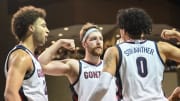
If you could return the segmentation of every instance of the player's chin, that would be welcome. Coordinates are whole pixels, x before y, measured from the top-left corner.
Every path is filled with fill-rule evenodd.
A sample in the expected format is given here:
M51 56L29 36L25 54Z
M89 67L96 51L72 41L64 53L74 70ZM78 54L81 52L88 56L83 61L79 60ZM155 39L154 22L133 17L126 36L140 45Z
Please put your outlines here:
M41 42L37 45L40 46L44 46L45 45L45 41Z
M99 56L101 56L103 52L102 50L97 50L95 53Z

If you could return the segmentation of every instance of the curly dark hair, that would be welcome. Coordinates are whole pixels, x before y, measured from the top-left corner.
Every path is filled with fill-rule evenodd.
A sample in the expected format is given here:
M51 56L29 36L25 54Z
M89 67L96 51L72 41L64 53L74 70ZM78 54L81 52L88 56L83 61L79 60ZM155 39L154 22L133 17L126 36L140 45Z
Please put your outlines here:
M33 6L25 6L21 8L13 15L11 22L11 29L13 34L18 41L20 41L24 40L24 39L26 36L28 29L29 25L33 24L38 18L44 18L45 20L46 14L45 10L41 8L37 8Z
M152 31L152 20L150 16L142 9L138 8L130 8L126 9L120 9L117 14L117 23L120 29L124 29L126 33L127 32L131 38L137 39L141 37L141 34L150 34Z

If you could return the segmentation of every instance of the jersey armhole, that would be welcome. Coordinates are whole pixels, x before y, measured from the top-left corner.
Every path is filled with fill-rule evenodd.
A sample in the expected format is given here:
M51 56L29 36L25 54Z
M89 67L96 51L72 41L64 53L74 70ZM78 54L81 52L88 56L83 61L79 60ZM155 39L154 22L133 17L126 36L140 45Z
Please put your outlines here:
M79 81L82 70L82 65L79 59L79 73L77 78L75 82L69 85L73 86Z

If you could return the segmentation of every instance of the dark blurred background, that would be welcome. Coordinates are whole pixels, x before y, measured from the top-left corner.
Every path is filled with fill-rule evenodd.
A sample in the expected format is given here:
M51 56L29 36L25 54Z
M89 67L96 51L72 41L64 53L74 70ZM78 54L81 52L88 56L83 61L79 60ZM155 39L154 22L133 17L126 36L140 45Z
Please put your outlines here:
M102 27L104 32L105 42L106 47L113 45L118 37L117 35L118 31L114 26L116 22L116 13L118 9L132 7L137 7L142 8L149 13L149 14L153 19L154 34L150 38L157 41L162 39L158 36L163 28L180 28L180 0L0 0L0 35L1 33L0 42L0 82L1 80L0 87L0 101L3 101L3 95L5 83L4 70L3 71L5 59L8 52L16 43L14 38L11 33L10 24L11 18L13 13L21 7L25 5L32 5L43 8L47 11L47 22L48 26L51 31L49 40L46 46L50 45L53 40L57 40L59 38L57 34L63 38L75 38L77 42L79 37L79 32L81 25L87 22L92 22L97 24ZM65 77L58 77L46 76L49 95L49 101L71 101L71 94L68 81ZM168 96L175 87L180 84L179 76L180 76L179 70L173 69L177 67L178 63L170 60L167 64L168 67L170 67L165 74L165 79L163 85L165 92ZM179 42L171 40L172 44L179 46ZM69 31L62 32L65 28L69 28ZM109 40L109 35L113 32L114 38L111 36ZM78 42L76 46L80 46ZM74 28L74 30L71 30L71 27Z

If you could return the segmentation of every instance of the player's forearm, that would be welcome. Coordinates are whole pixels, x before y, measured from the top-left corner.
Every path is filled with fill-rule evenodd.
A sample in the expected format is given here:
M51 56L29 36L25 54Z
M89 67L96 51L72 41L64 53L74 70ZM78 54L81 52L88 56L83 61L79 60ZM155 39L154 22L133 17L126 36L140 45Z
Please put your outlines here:
M176 38L179 42L180 40L180 32L175 30L171 30L172 32L172 38Z
M40 62L40 63L45 65L49 63L51 60L52 62L52 60L58 51L59 50L61 41L59 40L52 45L43 51L38 58Z

